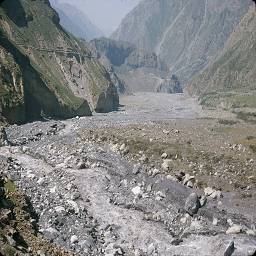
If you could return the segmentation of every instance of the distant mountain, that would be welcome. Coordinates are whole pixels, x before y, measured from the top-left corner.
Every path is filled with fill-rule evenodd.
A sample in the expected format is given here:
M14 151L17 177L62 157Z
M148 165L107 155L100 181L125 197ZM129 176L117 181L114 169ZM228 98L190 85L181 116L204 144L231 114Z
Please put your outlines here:
M256 43L256 16L255 7L253 6L235 29L223 50L216 58L199 76L195 78L192 84L187 88L189 92L200 96L201 103L210 106L220 105L226 108L235 107L256 107L256 51L255 47Z
M114 70L115 72L125 84L124 88L129 92L145 91L154 92L179 93L183 91L177 77L175 81L171 77L166 65L155 53L136 48L135 46L128 42L118 41L106 38L101 38L99 39L95 39L90 42L90 46L93 53L108 70Z
M120 40L129 42L137 46L137 48L146 50L155 53L169 65L170 73L177 76L183 85L188 84L196 74L206 67L209 62L224 46L227 40L235 27L246 13L252 1L250 0L216 0L212 1L208 0L144 0L125 17L117 30L113 33L112 38L116 40Z
M79 10L73 5L66 3L61 3L57 0L50 0L51 3L54 9L58 12L60 19L60 24L68 31L77 37L89 40L100 37L104 36L103 32L96 26L94 25L86 15L86 14Z

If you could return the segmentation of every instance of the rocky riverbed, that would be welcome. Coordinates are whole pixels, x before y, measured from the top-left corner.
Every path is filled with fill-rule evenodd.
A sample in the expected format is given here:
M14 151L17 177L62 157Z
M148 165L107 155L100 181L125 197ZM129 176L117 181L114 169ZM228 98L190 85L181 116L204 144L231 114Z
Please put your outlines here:
M235 255L247 256L256 254L256 172L256 161L254 147L256 140L255 124L245 123L237 119L231 113L202 110L193 99L180 95L173 95L142 93L122 98L120 111L106 114L97 114L91 117L79 118L63 121L37 122L20 126L12 126L5 130L9 145L0 148L2 175L13 181L18 188L26 194L35 215L31 221L35 223L38 234L47 241L73 255L159 255L228 256ZM30 251L31 255L52 255L46 246L42 251L32 247ZM29 251L24 246L23 251Z

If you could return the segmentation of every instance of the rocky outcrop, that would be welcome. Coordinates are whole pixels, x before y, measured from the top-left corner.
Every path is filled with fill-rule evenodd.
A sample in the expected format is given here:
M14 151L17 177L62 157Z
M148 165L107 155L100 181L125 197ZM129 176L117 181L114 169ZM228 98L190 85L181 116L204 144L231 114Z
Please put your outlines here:
M76 8L74 5L66 3L61 3L57 0L50 0L51 3L54 9L57 11L60 18L60 24L68 31L77 37L89 40L91 40L95 38L101 37L104 35L102 31L92 23L86 15L86 14Z
M43 116L58 118L69 118L75 116L80 116L91 115L91 111L96 109L100 100L101 106L106 111L110 111L115 109L119 106L112 104L113 109L109 108L109 102L118 102L118 96L116 92L112 90L113 86L107 71L96 59L92 57L88 48L81 42L71 35L66 33L59 24L59 18L57 14L50 6L49 1L31 1L27 2L19 1L6 1L0 6L1 14L0 22L1 30L0 44L2 48L1 52L5 52L5 56L3 55L1 62L6 61L7 56L12 56L7 67L9 73L14 75L8 80L5 76L5 72L2 67L0 76L5 85L3 88L8 88L8 93L1 95L1 105L2 113L11 123L16 122L22 122L37 119ZM106 94L106 101L102 101L102 93L106 91L112 92ZM14 78L17 72L19 79Z
M167 63L170 69L170 73L178 76L183 86L188 84L194 76L204 68L209 62L223 47L235 27L247 11L251 2L250 0L239 0L235 2L232 0L218 0L214 1L204 0L143 0L140 4L131 11L123 20L119 28L112 34L112 39L126 41L134 44L137 48L156 53L159 57Z
M166 79L161 82L157 88L157 92L166 93L182 93L183 91L182 87L177 77L178 76L172 75L171 79Z
M116 88L113 83L113 85L110 86L106 88L106 90L100 93L95 110L97 112L109 112L113 110L113 109L117 109L117 108L119 105L119 101L118 94Z
M112 83L114 84L117 90L118 94L130 94L129 89L124 80L120 79L116 73L115 72L112 66L111 65L108 69L107 67L108 72L109 72Z
M256 87L255 83L256 71L256 66L255 62L256 54L254 47L256 40L256 33L255 28L256 24L255 7L253 6L235 29L223 50L209 66L197 77L194 80L187 89L191 94L199 95L202 104L213 106L219 105L226 108L233 107L256 107Z
M18 120L22 122L26 119L25 115L24 82L24 78L20 67L15 60L12 54L0 45L0 104L0 115L6 117L9 121L14 122Z

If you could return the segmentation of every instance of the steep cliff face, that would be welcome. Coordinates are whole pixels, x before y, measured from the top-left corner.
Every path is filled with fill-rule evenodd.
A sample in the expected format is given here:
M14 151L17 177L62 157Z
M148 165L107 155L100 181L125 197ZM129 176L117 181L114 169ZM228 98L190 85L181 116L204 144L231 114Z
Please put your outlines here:
M221 105L225 107L256 107L256 86L255 82L256 76L256 50L255 46L256 42L256 33L255 29L256 25L256 17L255 8L253 5L232 34L223 50L216 58L199 76L195 78L192 84L188 87L188 91L193 94L200 95L201 101L203 104L210 105Z
M18 119L25 122L25 113L24 92L24 79L21 70L19 66L15 61L11 53L10 53L4 48L0 45L0 115L5 116L9 120L13 122Z
M133 11L128 14L119 27L112 35L113 39L125 41L132 43L139 48L154 52L167 63L170 69L170 73L178 76L182 84L185 85L200 71L208 64L212 57L216 55L223 47L236 25L240 22L241 18L247 12L251 2L250 0L218 0L214 1L204 0L143 0Z
M32 1L28 0L9 0L2 3L0 9L0 44L6 51L12 55L14 60L19 68L23 79L23 94L21 102L23 107L20 111L25 111L25 119L28 120L38 118L42 113L47 116L62 118L72 117L76 115L90 115L92 110L96 110L98 105L99 100L104 111L110 111L117 108L118 96L115 91L112 90L113 86L108 73L105 69L96 59L92 58L90 52L86 46L71 35L67 34L59 24L59 18L56 12L51 8L48 0L44 1L36 0ZM101 94L109 89L113 94L107 94L103 100ZM11 113L11 108L6 108L6 113ZM13 121L22 122L23 119ZM108 108L111 104L112 108Z
M57 0L50 0L51 3L54 9L57 11L60 18L60 24L68 31L77 37L89 40L100 37L104 36L103 32L90 21L86 14L79 10L74 6L70 4L66 3L61 3Z
M141 91L157 91L157 87L161 81L165 80L165 79L169 74L167 66L156 54L152 52L148 52L137 48L133 45L127 42L113 40L105 38L101 38L90 41L90 46L95 57L97 57L104 66L112 70L118 75L113 78L119 77L119 82L124 80L124 85L121 86L127 91L125 92L134 91L132 92ZM117 82L116 78L113 80Z

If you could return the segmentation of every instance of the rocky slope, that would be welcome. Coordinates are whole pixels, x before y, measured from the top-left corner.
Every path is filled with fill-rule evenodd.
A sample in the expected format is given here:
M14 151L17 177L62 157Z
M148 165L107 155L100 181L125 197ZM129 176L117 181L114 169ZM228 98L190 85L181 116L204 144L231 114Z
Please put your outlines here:
M70 254L44 240L42 236L38 232L38 228L36 224L36 220L37 216L32 207L28 199L16 186L4 173L8 173L7 169L14 168L14 164L11 159L8 159L0 156L0 163L1 167L0 176L0 226L1 230L0 235L0 254L4 256L18 255L22 256L29 255L43 255L46 250L50 255L63 256L69 256Z
M100 61L105 67L109 67L114 70L119 77L125 82L126 86L129 90L134 92L139 91L143 91L160 92L158 91L173 93L182 91L182 88L178 85L171 90L166 89L169 85L169 74L167 66L155 53L136 48L134 45L127 42L113 40L105 38L101 38L90 41L90 46L94 54ZM178 90L174 89L177 88Z
M112 38L118 40L127 41L134 44L138 47L155 53L168 64L171 74L175 74L184 86L191 81L191 78L206 66L214 55L222 49L234 28L240 21L247 11L251 2L250 0L238 0L234 2L233 0L218 0L214 1L202 0L144 0L132 11L127 15L117 30L113 33Z
M7 66L1 65L1 80L4 84L1 88L1 104L2 114L11 122L22 122L39 118L41 116L48 116L60 118L66 118L78 115L90 115L93 110L102 112L110 111L117 108L118 104L118 96L115 87L111 81L108 73L105 69L98 61L91 57L90 52L80 41L65 32L59 24L59 18L57 14L50 6L49 1L11 1L2 2L0 9L0 29L1 63L9 62Z
M126 255L133 256L224 256L254 256L256 251L255 206L256 191L255 174L256 167L255 152L249 146L255 143L256 134L255 125L234 121L230 124L221 124L218 119L199 117L209 117L196 102L182 95L173 95L149 93L121 97L122 111L95 115L90 118L76 118L63 121L35 122L19 126L15 125L6 129L7 138L11 145L0 148L0 170L5 178L5 182L0 181L0 212L0 225L5 227L4 234L0 234L0 253L3 246L9 246L23 255L20 250L26 255L63 255L50 252L58 246L68 251L71 255L88 256ZM16 202L15 210L1 203L6 201L6 197ZM29 246L22 246L17 238L18 231ZM26 192L28 208L18 190ZM14 217L4 218L6 209L14 213ZM33 224L36 228L35 235L31 234ZM25 210L33 210L32 215ZM221 117L220 111L214 113ZM44 238L47 242L41 243Z
M233 33L222 52L215 59L208 68L203 71L193 82L188 88L188 91L201 96L201 103L212 106L219 105L226 107L256 107L256 87L255 83L256 73L256 66L255 62L256 56L256 51L254 46L256 41L256 33L255 28L256 24L255 7L253 6L242 20Z
M54 9L58 12L60 19L60 24L68 31L77 37L89 40L100 37L104 36L103 32L97 27L93 24L92 23L86 15L71 4L65 3L60 3L60 2L56 0L52 0L50 1Z

